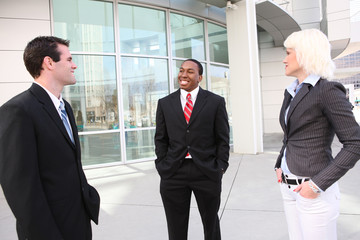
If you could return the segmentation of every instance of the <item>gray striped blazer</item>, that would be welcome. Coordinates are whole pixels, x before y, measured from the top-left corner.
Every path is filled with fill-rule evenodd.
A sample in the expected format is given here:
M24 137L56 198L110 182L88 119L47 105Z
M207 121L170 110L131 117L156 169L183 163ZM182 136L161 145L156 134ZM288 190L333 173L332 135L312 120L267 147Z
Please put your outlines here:
M283 144L278 158L275 167L280 168L285 147L286 149L286 158L289 169L294 175L311 177L312 181L324 191L343 176L347 171L353 167L360 157L360 128L354 117L352 110L352 106L346 98L346 91L343 85L339 83L329 81L321 78L313 88L310 84L303 83L304 85L291 102L291 96L285 89L284 99L280 114L280 123L284 133ZM334 158L332 155L331 145L334 137L335 133L343 146L340 152ZM291 103L287 117L287 123L285 126L284 115L286 109Z

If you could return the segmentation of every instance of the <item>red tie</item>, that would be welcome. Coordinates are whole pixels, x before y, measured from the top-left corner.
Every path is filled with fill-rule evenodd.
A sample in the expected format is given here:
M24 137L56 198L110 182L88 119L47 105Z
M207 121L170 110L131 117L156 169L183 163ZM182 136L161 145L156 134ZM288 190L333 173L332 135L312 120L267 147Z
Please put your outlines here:
M192 113L193 107L193 103L191 99L191 95L189 92L186 98L187 100L184 110L184 115L187 123L189 123L190 118Z
M187 101L184 108L184 115L187 123L189 123L190 118L192 113L193 107L193 103L191 99L191 95L189 92L186 98L187 100ZM190 155L191 154L187 153L186 157L189 157Z

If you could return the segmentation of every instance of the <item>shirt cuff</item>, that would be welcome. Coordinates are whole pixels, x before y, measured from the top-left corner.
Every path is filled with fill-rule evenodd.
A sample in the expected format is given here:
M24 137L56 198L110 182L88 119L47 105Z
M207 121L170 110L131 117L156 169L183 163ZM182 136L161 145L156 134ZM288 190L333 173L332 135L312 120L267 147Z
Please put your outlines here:
M317 184L316 184L311 180L310 179L310 184L311 184L321 191L322 192L324 192L320 187L319 188Z

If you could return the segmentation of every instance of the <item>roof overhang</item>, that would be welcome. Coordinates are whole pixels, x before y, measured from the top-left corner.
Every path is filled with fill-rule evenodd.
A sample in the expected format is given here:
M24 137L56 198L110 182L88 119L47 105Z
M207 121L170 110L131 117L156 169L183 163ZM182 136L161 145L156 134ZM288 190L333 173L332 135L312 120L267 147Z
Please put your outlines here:
M273 38L275 46L276 47L282 46L284 41L292 32L301 30L300 26L297 23L284 9L272 1L266 0L261 1L256 1L256 13L257 25L259 26L271 35ZM196 0L198 1L221 8L227 7L227 0ZM242 1L240 0L230 0L231 4L233 4Z
M298 23L281 7L275 3L271 1L266 0L257 2L256 7L256 11L257 25L261 27L273 37L275 47L283 46L283 43L288 36L292 33L296 31L300 31L301 29Z
M256 2L256 15L257 25L263 29L271 35L273 39L275 47L281 47L288 36L292 33L301 30L300 25L280 6L274 2L269 0L261 0ZM344 50L348 47L350 39L346 38L344 39L334 40L330 42L332 46L331 55L333 58L339 56L337 57L344 55ZM221 8L227 7L227 0L196 0L204 3ZM231 4L234 4L242 0L230 0Z

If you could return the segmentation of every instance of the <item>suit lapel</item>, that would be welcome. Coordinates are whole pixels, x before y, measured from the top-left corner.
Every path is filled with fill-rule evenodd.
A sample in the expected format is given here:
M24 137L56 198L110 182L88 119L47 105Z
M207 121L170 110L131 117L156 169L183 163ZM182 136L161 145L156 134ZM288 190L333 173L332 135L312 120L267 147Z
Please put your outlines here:
M280 113L280 124L283 130L286 130L285 119L285 112L289 105L291 101L292 96L291 96L289 92L285 89L284 95L284 99Z
M180 98L180 89L179 89L171 95L173 96L170 98L171 102L171 106L175 106L173 108L175 114L175 118L178 119L180 119L182 123L187 124L186 121L184 114L184 110L183 110Z
M68 140L69 144L73 147L75 147L70 138L60 117L58 112L55 108L53 103L51 99L48 95L46 91L41 87L34 83L33 84L30 89L32 93L38 100L43 106L45 110L49 115L61 132L64 137ZM73 123L70 124L73 126Z
M287 115L287 122L289 122L289 119L294 111L294 110L296 107L309 92L310 90L311 85L306 83L304 83L304 84L297 94L296 94L294 98L290 104L290 108L289 111Z

